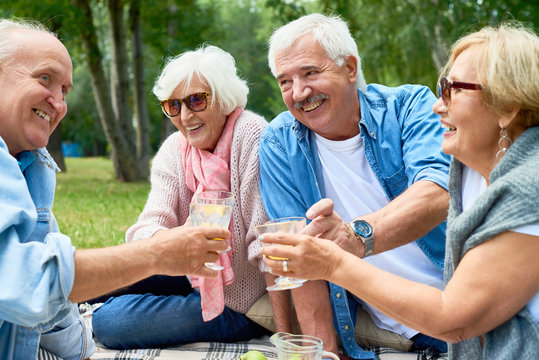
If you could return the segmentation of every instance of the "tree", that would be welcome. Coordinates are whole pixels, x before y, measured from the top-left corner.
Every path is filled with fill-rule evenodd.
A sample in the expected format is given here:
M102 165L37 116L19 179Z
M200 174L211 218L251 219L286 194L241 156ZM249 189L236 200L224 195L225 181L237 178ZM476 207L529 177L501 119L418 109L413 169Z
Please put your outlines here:
M99 47L90 3L84 0L73 0L74 5L80 10L78 25L84 48L94 94L101 122L111 149L111 156L114 166L116 178L123 181L133 181L147 178L149 171L149 147L144 146L150 141L144 138L150 135L146 132L141 134L140 144L138 147L132 122L132 113L130 105L130 97L127 50L124 19L125 2L121 0L109 0L108 5L111 38L110 89L102 65L102 53ZM147 128L147 118L143 118L145 111L140 109L145 106L145 100L137 95L137 99L144 104L137 104L139 118L137 120L140 126ZM137 25L136 8L133 12L135 17L133 21L136 30ZM142 50L135 44L136 54ZM143 82L137 73L137 80ZM136 87L139 91L140 84Z

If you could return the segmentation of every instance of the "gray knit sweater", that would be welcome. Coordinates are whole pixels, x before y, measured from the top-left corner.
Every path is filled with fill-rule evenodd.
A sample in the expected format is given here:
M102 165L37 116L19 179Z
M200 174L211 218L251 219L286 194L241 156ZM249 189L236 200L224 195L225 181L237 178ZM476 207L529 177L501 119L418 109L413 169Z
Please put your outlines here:
M539 223L539 125L525 131L514 143L490 174L490 186L479 197L468 210L462 212L461 186L462 172L462 164L453 157L450 170L449 191L451 196L447 232L447 242L444 273L446 284L454 273L456 267L467 251L505 231L529 224ZM520 312L504 323L484 335L485 343L481 349L479 337L449 345L449 359L505 359L539 359L539 326L525 306Z

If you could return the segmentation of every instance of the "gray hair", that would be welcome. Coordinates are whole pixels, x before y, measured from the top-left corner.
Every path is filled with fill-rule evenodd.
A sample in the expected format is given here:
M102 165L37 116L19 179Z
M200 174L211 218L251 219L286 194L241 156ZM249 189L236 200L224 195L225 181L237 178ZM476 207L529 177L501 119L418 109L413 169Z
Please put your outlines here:
M49 30L42 24L37 21L29 19L0 19L0 68L9 62L7 61L12 58L22 44L15 42L14 44L13 34L23 31L36 31L46 33L56 37L54 33Z
M338 66L342 66L346 57L352 55L358 60L358 66L355 86L363 92L366 92L366 83L361 68L361 59L358 53L357 45L355 41L352 37L347 24L338 16L328 16L316 13L301 17L275 30L269 41L268 61L270 69L273 75L277 76L276 72L275 57L280 52L289 49L297 39L310 34L319 43L326 53Z
M246 82L238 76L234 58L227 52L215 46L207 46L203 45L194 51L188 51L167 60L164 68L154 84L153 92L159 100L164 100L168 99L174 90L180 83L185 82L185 88L189 88L192 78L196 75L202 82L210 87L213 95L211 99L212 103L217 100L220 106L220 110L227 114L231 113L236 107L245 107L247 102L247 97L249 90Z

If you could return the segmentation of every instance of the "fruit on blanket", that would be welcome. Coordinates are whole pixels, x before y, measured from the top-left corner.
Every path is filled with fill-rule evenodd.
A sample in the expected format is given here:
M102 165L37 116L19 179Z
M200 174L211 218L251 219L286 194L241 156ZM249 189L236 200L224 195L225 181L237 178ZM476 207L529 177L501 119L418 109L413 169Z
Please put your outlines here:
M239 360L267 360L266 356L259 351L253 350L254 351L249 351L240 356Z

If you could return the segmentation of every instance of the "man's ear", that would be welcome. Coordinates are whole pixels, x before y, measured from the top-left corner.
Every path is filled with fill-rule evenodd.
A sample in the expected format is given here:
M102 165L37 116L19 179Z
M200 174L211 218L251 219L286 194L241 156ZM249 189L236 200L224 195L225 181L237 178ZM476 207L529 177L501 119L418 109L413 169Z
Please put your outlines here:
M351 83L355 83L358 69L358 63L357 58L353 55L349 55L345 57L343 66L347 71L347 75Z

